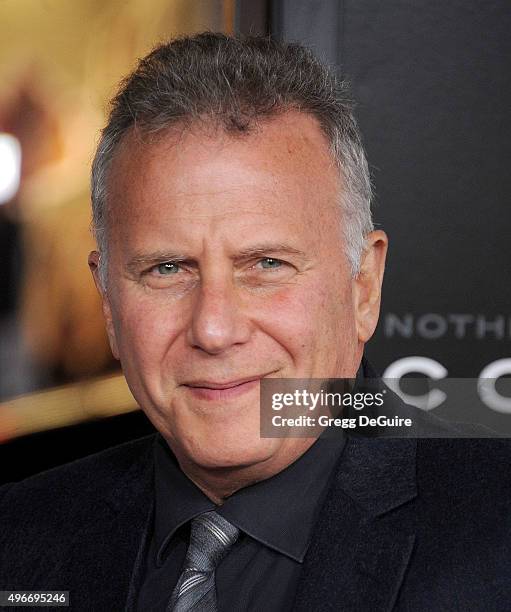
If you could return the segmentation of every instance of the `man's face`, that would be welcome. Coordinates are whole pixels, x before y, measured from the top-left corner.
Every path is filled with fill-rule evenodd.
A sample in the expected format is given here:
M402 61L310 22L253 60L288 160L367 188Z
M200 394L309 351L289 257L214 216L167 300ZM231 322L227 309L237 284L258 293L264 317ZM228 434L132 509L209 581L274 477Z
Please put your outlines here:
M121 361L126 378L137 401L179 457L204 468L264 465L295 452L304 439L259 439L259 380L263 377L307 378L354 377L360 361L364 342L371 335L376 321L384 254L376 256L365 283L352 279L344 250L339 203L343 187L322 132L314 119L296 111L266 121L252 134L233 137L218 129L171 130L153 143L143 143L130 133L113 161L109 182L109 231L108 280L104 303L112 349Z

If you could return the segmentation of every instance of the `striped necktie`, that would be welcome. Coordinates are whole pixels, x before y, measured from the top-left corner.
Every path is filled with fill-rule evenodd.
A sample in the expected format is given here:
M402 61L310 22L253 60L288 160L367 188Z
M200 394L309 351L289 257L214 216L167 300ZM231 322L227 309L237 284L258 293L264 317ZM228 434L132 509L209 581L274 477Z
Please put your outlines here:
M216 512L211 511L200 515L192 520L190 539L183 571L175 587L166 610L168 612L216 612L217 608L215 577L215 569L236 541L239 535L239 530Z

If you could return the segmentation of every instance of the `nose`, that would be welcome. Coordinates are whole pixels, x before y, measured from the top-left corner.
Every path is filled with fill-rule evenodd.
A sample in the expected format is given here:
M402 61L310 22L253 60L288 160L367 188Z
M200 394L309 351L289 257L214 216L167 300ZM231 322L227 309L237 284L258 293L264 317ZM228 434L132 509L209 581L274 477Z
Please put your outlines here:
M218 354L223 352L235 345L239 345L247 342L250 336L250 323L244 312L242 302L233 283L226 279L218 280L214 283L202 284L196 298L193 308L191 323L188 332L188 340L191 346L201 349L210 354Z

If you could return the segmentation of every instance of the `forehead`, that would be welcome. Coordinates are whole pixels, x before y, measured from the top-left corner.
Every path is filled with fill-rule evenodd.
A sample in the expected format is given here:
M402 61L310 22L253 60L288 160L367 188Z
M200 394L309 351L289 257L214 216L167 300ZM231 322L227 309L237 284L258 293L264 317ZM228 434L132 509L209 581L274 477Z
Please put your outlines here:
M156 234L171 229L166 223L172 223L172 231L206 229L212 236L216 227L254 224L263 217L266 222L275 223L280 220L313 230L313 226L324 225L331 214L338 214L340 185L339 171L331 155L326 137L313 117L299 112L288 112L257 124L249 133L231 135L215 125L176 126L155 138L144 138L132 130L123 140L112 163L108 184L109 228L111 232L136 225L150 224Z

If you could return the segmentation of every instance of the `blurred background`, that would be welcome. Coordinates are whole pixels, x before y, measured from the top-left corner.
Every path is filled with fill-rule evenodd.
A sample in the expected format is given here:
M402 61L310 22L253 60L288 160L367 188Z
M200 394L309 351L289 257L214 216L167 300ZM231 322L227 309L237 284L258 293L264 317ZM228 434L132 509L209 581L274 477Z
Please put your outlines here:
M119 82L157 42L174 36L206 30L260 34L307 43L323 59L342 70L352 83L376 191L375 219L390 235L391 244L380 325L367 353L379 372L398 378L413 374L435 379L446 377L511 377L510 246L510 141L511 8L507 0L484 3L474 0L427 1L325 0L81 0L1 0L0 7L0 404L1 481L15 480L154 430L136 405L108 348L98 299L87 265L87 255L93 246L89 228L89 167L109 101ZM511 400L501 393L500 413L511 414Z

